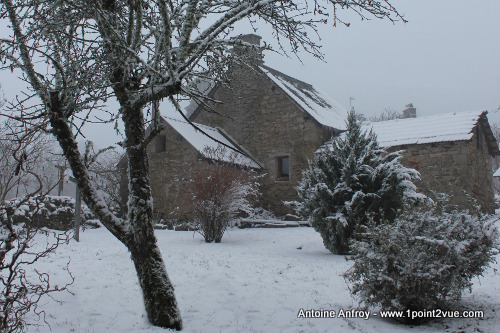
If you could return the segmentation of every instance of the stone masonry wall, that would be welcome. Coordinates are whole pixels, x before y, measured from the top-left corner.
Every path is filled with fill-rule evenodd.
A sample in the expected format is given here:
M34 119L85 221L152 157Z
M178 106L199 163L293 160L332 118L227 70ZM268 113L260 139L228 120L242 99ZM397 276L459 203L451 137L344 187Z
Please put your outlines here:
M478 200L478 202L484 210L490 213L494 213L495 209L493 178L491 170L492 168L492 157L489 153L485 135L481 125L476 126L476 134L473 138L472 143L469 147L472 158L472 182L470 192L472 196Z
M254 71L247 68L238 68L233 72L231 84L233 91L226 88L219 88L213 97L225 103L214 106L219 115L201 110L194 113L191 120L211 126L221 128L238 142L243 147L260 163L265 167L263 171L266 175L263 180L261 203L264 208L271 210L276 214L283 215L293 212L282 202L298 199L295 188L301 177L301 173L307 166L308 160L314 156L314 152L327 140L331 137L332 133L330 129L317 123L313 118L303 111L276 85L258 70ZM281 156L290 156L290 177L288 181L277 181L277 159Z
M476 200L483 210L490 213L494 212L494 203L491 167L491 160L486 143L485 137L479 125L479 130L475 131L473 138L469 141L444 142L393 147L390 150L404 150L402 163L416 169L421 173L421 181L416 183L419 191L428 194L433 191L446 193L450 195L450 203L464 208L471 206L467 194Z
M165 135L166 150L162 152L155 152L155 142L153 141L148 147L148 151L150 174L150 180L154 202L154 209L159 215L158 217L166 220L171 219L186 220L190 218L190 204L193 199L192 183L189 182L190 176L193 172L202 168L207 164L201 159L201 155L178 133L171 127L167 123L167 127L159 135Z

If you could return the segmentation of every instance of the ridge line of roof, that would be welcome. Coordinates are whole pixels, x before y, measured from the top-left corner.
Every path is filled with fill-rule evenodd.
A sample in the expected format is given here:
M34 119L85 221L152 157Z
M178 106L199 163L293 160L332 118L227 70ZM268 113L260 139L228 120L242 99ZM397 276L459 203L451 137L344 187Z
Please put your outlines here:
M276 84L273 79L268 76L262 69L263 66L265 70L269 70L270 69L282 74L284 74L276 70L272 69L267 66L263 65L259 66L258 67L258 68L267 78L269 80L275 84L291 101L294 104L305 113L310 115L315 122L319 125L322 126L327 126L322 124L320 124L322 123L313 116L299 103L291 96L290 97L290 92L288 92L279 85ZM303 82L306 84L308 83Z
M406 122L419 120L437 117L447 116L454 115L462 115L475 113L478 115L478 119L484 113L488 114L487 113L489 112L485 109L477 109L479 110L458 111L438 114L422 116L417 117L413 118L402 118L387 120L379 121L375 122L369 121L365 123L364 124L364 125L375 124L383 124L401 122Z
M341 131L345 129L344 124L345 119L337 109L346 111L342 106L325 94L310 84L287 75L264 65L261 65L257 68L275 85L301 110L310 116L318 125ZM328 109L327 114L324 111Z
M458 111L454 112L414 118L397 119L378 122L365 122L362 126L365 131L370 130L377 135L377 139L380 145L384 147L395 147L403 145L423 144L454 141L470 141L475 134L474 129L480 126L485 136L488 147L488 150L491 155L498 155L498 146L493 136L487 117L488 111L484 109L479 110L467 111Z
M275 72L282 76L306 85L310 87L311 89L315 89L313 85L309 83L296 78L277 70L264 64L262 64L257 67L263 67L267 70L272 71L270 72Z

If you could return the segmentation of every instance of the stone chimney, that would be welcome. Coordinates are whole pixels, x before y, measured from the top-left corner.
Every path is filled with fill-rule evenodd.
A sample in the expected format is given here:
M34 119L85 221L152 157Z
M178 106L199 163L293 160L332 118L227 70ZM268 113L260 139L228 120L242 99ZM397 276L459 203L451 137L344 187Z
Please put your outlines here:
M257 46L255 48L243 47L238 45L234 45L233 52L235 55L247 57L251 59L258 65L264 64L262 50L264 49L260 45L261 36L254 34L243 34L233 38L243 42Z
M416 108L412 106L414 105L411 103L405 106L405 110L403 110L402 115L403 113L403 118L415 118L417 117L416 112Z

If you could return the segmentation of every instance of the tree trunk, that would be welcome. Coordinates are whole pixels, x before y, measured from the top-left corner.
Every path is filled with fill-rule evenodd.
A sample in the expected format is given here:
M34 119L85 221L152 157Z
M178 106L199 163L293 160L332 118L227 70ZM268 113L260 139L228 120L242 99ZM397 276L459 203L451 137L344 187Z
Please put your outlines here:
M130 248L131 252L131 256L135 266L142 291L145 307L149 321L156 326L180 330L182 329L182 321L174 293L174 288L167 274L163 260L155 239L153 234L153 237L139 238L134 245L134 249Z
M145 307L149 320L153 325L178 330L182 329L182 323L174 293L174 288L167 274L154 232L153 223L153 203L149 177L149 165L146 147L141 147L145 137L144 119L142 111L139 107L138 109L124 109L122 118L124 122L127 139L127 148L129 183L128 212L128 220L130 224L132 238L127 246L131 252L132 259L136 268L139 282L143 292Z
M79 152L78 146L60 105L59 92L51 92L51 124L58 141L70 165L77 182L82 197L87 204L110 232L125 245L130 252L135 266L142 291L146 310L148 318L153 325L178 330L182 330L182 322L175 298L173 286L168 277L161 254L159 250L153 228L152 215L153 210L151 189L149 185L149 174L147 153L145 148L137 148L144 139L144 122L141 110L127 110L123 112L128 142L127 148L129 179L128 221L123 221L112 215L107 207L101 201L91 184L87 169Z
M145 150L136 150L128 153L129 163L129 173L131 181L129 185L130 190L128 208L128 219L131 226L131 239L127 246L131 252L131 256L135 266L143 295L145 307L149 320L153 325L178 330L182 330L182 323L174 293L174 288L167 274L154 232L152 217L153 210L151 189L149 183L148 159Z

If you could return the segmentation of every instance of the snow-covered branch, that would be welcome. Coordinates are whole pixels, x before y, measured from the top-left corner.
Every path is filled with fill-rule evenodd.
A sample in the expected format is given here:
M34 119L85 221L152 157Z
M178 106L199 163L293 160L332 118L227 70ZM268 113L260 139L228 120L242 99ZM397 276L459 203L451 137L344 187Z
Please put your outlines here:
M51 92L50 103L52 112L50 122L54 130L54 134L59 142L62 149L67 160L70 165L82 197L89 207L99 219L106 228L121 241L126 244L129 240L129 224L124 220L114 215L107 205L105 201L97 191L92 183L88 168L78 148L78 145L74 138L70 125L64 117L64 111L60 109L60 105L58 92Z
M235 47L251 50L257 47L231 39L235 23L245 19L269 25L279 48L282 40L288 40L294 53L302 50L320 56L317 25L324 23L329 16L334 23L343 21L336 12L351 11L364 18L372 17L395 20L403 18L386 0L363 1L353 0L310 0L297 1L281 0L162 0L150 1L128 0L91 0L84 2L73 0L0 0L0 18L8 17L11 24L1 33L7 35L0 45L1 60L6 62L0 68L6 70L18 68L21 72L20 78L30 85L25 95L11 105L12 117L31 129L48 132L56 137L70 165L84 200L107 228L126 245L131 254L139 279L149 320L155 325L181 330L182 324L173 289L157 246L152 223L153 203L149 177L149 163L145 147L158 131L158 116L153 121L153 131L147 132L144 108L165 98L175 102L178 96L197 89L191 84L201 77L217 84L226 84L231 66L241 63L254 66L245 52L233 52ZM93 184L84 158L77 145L77 139L84 124L94 121L111 122L119 119L123 122L125 138L122 146L126 149L128 188L128 215L125 221L114 215ZM107 102L111 98L119 103L119 108L111 109ZM106 112L110 119L104 119L94 114L97 110Z

